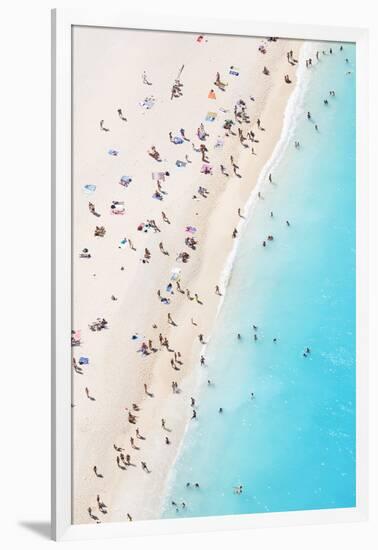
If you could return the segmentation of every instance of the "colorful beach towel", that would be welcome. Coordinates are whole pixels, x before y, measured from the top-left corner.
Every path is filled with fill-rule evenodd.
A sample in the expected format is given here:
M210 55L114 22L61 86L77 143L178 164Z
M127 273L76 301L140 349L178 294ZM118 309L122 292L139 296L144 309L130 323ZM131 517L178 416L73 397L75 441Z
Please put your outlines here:
M229 74L235 76L239 76L240 73L239 68L235 67L236 66L231 66L229 70Z
M128 176L122 176L119 182L119 184L125 187L128 187L131 182L132 182L132 178Z
M127 242L128 242L126 238L124 238L120 241L119 248L121 249L125 248L127 244Z
M84 185L83 190L87 193L91 193L95 192L96 188L96 185L90 184L86 184L88 185Z
M154 105L156 101L153 95L148 97L146 97L143 101L139 102L139 105L143 108L148 110L152 108Z
M217 117L217 113L212 112L208 112L206 116L206 119L204 119L208 122L212 122L215 121L216 117Z

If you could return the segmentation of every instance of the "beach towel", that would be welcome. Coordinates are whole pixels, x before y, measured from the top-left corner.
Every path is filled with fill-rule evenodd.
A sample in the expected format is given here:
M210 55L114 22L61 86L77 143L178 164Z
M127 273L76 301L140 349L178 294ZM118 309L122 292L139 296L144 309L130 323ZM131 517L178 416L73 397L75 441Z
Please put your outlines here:
M210 99L214 99L214 100L216 99L216 95L214 91L215 90L210 90L209 95L208 93L208 98Z
M129 187L127 186L132 182L132 178L128 176L122 176L119 182L119 184L120 184L125 187Z
M153 172L152 175L152 180L156 181L160 181L164 182L165 180L165 172Z
M108 152L109 155L112 156L118 156L119 152L117 150L113 149L109 149Z
M172 142L175 144L180 144L184 143L184 139L178 136L176 136L172 138Z
M177 160L176 163L175 163L178 168L180 168L185 167L187 163L183 161L179 160Z
M215 149L219 149L223 148L224 142L224 140L220 138L218 138L214 146Z
M120 241L119 248L121 248L122 249L126 247L127 243L128 242L126 238L124 238Z
M155 99L153 96L148 96L150 97L146 97L143 101L139 102L139 105L143 108L147 109L147 110L151 109L154 105L156 100Z
M186 232L188 232L192 234L196 233L197 230L196 227L192 226L187 226L185 229Z
M171 270L171 275L170 279L173 281L176 281L180 279L181 271L181 269L177 267L176 267Z
M79 360L79 364L82 365L88 365L89 363L89 358L87 357L80 357Z
M235 76L239 76L239 72L240 72L238 68L234 66L231 66L229 72L229 74Z
M209 122L213 122L216 118L217 117L217 113L212 112L208 112L206 116L206 119L205 120Z
M111 205L111 213L115 215L123 215L125 212L124 202L114 201L113 201Z
M88 185L84 185L83 190L87 193L93 193L96 189L96 185L90 184L86 184Z
M201 168L200 172L207 175L208 174L212 174L213 167L211 165L207 164L203 164Z

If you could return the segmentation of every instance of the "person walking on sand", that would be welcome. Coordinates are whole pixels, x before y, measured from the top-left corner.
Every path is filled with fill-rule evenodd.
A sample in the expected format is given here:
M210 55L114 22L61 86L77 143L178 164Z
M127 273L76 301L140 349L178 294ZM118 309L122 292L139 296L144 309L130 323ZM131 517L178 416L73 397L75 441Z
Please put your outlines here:
M168 313L168 323L175 327L179 326L173 321L173 320L170 313Z
M161 162L162 162L162 160L158 151L157 151L155 146L151 146L151 148L148 152L148 155L155 159L156 161Z
M145 70L144 72L143 70L142 76L142 80L143 84L148 85L148 86L152 85L152 82L148 81L147 75Z
M100 123L100 128L102 131L109 132L110 130L110 129L105 127L104 124L104 120L101 120Z
M238 233L237 229L235 227L232 234L232 238L236 239L235 238L237 237Z
M144 392L147 396L152 397L153 397L153 394L148 391L147 384L144 384Z
M201 366L205 366L205 357L202 355L201 354L200 361Z
M192 409L192 415L191 419L195 419L197 418L197 414L195 409Z
M98 470L96 464L93 468L93 470L95 474L98 478L103 478L103 475L99 473L98 474Z
M216 285L215 290L215 294L219 296L223 296L222 295L220 291L219 285Z
M141 461L142 470L146 472L147 473L151 473L151 470L148 469L146 462Z
M140 433L139 428L136 428L136 437L141 440L146 440L146 437L142 436Z
M226 176L229 177L229 175L226 170L224 166L224 165L221 164L220 167L221 173Z
M165 443L168 445L171 443L168 437L166 435L165 439Z
M196 402L195 403L195 399L192 397L190 398L191 402L191 407L194 407Z
M123 115L122 111L123 110L119 108L117 111L118 114L120 119L123 121L127 122L127 118Z
M164 212L162 210L162 215L163 221L169 224L171 223L170 221Z

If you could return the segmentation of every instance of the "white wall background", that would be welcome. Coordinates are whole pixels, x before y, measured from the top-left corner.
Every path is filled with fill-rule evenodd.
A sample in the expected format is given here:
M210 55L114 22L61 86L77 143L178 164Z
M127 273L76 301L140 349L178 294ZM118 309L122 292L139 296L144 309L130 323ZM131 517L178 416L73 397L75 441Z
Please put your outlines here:
M53 544L48 538L50 474L50 411L49 316L50 296L50 7L134 7L126 2L38 0L33 2L22 0L16 3L7 2L1 9L0 54L0 226L1 230L0 285L1 364L0 387L1 426L0 439L0 534L5 549L21 548L38 549ZM194 13L208 17L215 16L306 23L369 27L371 31L371 128L371 196L372 242L371 291L372 347L377 336L376 311L376 222L377 194L375 190L378 176L373 157L377 155L377 113L378 81L377 77L378 25L375 1L361 0L352 4L346 0L268 0L262 1L192 0L188 2L168 0L145 0L136 4L134 9L185 16ZM377 548L378 535L377 446L376 364L371 361L371 515L369 522L363 524L271 529L215 534L141 538L123 541L70 543L70 548L128 548L144 550L148 547L183 550L211 546L220 550L231 547L314 549L324 548L365 549Z

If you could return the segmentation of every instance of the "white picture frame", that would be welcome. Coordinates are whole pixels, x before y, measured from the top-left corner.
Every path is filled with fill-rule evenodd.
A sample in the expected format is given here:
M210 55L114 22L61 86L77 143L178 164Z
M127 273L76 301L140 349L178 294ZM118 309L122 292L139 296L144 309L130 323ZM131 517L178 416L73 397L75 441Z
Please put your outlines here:
M52 535L55 540L103 539L136 535L251 528L256 527L315 524L335 522L361 521L367 518L368 508L368 198L368 31L364 29L307 25L298 25L240 20L205 19L199 17L183 18L141 15L105 9L101 11L89 10L52 10L52 259ZM70 335L71 331L71 61L71 28L76 25L89 26L210 33L249 36L274 36L313 40L351 41L356 43L357 53L357 278L357 482L356 508L343 509L187 519L143 521L132 523L73 525L71 521L71 361Z

